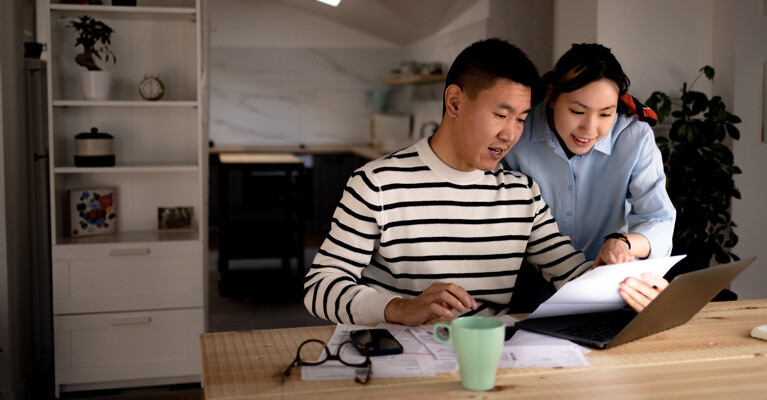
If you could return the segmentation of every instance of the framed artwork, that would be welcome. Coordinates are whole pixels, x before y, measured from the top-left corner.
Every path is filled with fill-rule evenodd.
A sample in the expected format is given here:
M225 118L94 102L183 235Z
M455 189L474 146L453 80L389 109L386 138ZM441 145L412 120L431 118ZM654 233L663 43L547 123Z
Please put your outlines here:
M193 229L193 207L189 206L185 206L181 207L158 207L157 215L159 231L188 231Z
M69 190L70 210L70 233L72 237L90 236L112 234L117 231L116 226L117 219L116 206L116 197L114 188L98 188L94 189L83 189Z

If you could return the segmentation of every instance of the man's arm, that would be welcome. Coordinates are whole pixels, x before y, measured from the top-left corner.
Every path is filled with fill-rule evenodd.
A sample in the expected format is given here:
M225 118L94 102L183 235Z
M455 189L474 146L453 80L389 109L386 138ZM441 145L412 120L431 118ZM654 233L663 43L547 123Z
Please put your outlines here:
M359 324L379 322L384 320L384 308L394 296L380 293L372 288L360 283L362 270L369 265L380 238L380 233L375 210L380 209L377 187L372 183L370 170L364 167L354 172L348 181L341 201L334 213L330 232L321 246L305 279L304 288L304 302L307 309L313 315L333 322Z

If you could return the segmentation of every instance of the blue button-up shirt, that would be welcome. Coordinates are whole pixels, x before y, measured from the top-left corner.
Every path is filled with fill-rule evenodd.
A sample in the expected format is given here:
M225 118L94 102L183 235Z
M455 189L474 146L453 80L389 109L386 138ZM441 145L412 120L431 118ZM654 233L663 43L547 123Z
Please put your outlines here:
M665 189L665 176L660 152L655 142L653 133L648 124L622 114L618 114L609 133L594 146L590 152L568 159L544 113L545 104L538 104L529 116L520 139L505 158L512 170L521 171L534 179L540 187L544 199L551 209L562 234L570 236L574 247L583 251L589 259L595 259L606 235L614 232L642 234L651 243L650 257L668 256L671 252L673 231L676 213Z

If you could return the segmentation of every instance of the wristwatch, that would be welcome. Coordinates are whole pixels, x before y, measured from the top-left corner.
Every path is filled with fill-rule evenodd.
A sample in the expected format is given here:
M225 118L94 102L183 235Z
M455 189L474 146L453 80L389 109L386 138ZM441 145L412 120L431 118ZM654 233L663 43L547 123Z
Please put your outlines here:
M626 243L629 249L631 249L631 244L628 238L625 234L619 233L612 233L604 237L605 241L609 239L617 239L622 241Z

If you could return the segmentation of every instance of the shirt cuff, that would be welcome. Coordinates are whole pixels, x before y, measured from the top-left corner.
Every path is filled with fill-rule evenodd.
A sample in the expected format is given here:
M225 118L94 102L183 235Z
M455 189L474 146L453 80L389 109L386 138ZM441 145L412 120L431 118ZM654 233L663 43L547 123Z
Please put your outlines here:
M359 294L357 299L353 300L352 313L356 324L375 324L385 322L385 308L391 300L400 296L378 292L373 289Z

